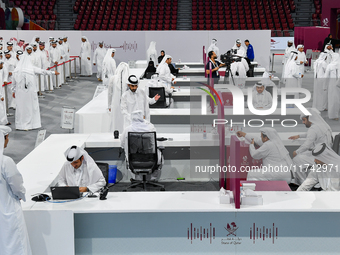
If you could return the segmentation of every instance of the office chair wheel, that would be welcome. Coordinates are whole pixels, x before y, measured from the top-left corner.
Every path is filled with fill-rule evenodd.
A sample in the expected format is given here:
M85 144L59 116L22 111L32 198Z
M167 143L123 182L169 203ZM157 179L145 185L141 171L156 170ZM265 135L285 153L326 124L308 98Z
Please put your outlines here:
M165 188L161 188L160 191L165 191Z

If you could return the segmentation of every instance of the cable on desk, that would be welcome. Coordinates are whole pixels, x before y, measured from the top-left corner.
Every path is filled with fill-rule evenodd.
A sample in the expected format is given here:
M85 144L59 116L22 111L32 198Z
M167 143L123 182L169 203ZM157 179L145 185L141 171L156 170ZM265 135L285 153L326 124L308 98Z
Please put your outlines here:
M47 200L47 199L46 197L46 202L53 203L63 203L72 202L83 199L83 198L87 197L89 193L86 193L85 195L79 198L70 200L60 201L53 201Z

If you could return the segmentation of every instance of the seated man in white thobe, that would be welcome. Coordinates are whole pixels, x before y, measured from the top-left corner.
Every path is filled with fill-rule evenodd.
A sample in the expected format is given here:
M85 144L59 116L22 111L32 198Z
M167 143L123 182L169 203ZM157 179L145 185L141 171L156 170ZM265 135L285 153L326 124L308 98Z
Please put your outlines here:
M102 46L104 46L104 42L99 42L99 46L97 48L94 53L93 62L93 66L94 64L97 68L97 73L96 78L97 76L98 81L102 81L102 67L104 58L107 52L107 50Z
M312 114L309 116L304 116L302 113L301 118L303 124L308 128L308 132L293 136L289 137L289 139L294 140L301 138L306 138L305 142L295 151L293 153L293 161L296 166L294 173L294 183L299 185L307 178L308 174L308 166L314 164L314 160L312 156L312 151L316 144L323 143L331 147L332 145L332 131L329 125L323 119L318 111L314 109L307 109Z
M292 178L291 170L293 166L293 163L289 155L289 153L283 144L278 134L275 129L271 128L260 128L261 138L254 138L247 134L241 131L236 132L238 137L245 137L250 143L249 150L252 158L257 159L257 160L262 159L262 168L252 170L248 172L247 180L281 180L285 181L289 184ZM255 144L261 147L255 150Z
M263 85L260 81L253 86L252 101L254 108L259 109L267 109L271 108L272 104L272 95L266 90L266 86L264 85Z
M101 171L95 162L92 157L89 156L87 152L79 147L74 145L67 149L64 154L67 160L64 164L58 176L58 186L78 186L80 192L85 192L89 191L93 193L98 191L106 185L105 179Z
M131 112L131 125L125 128L122 134L121 139L121 146L124 150L125 152L126 160L128 160L128 133L131 132L156 132L154 125L147 121L143 118L143 112L139 110ZM146 177L152 180L152 181L157 180L159 180L161 174L161 170L164 163L164 158L163 160L161 152L162 151L158 150L158 169L154 171L151 175ZM133 178L137 180L139 180L143 179L141 175L137 175Z
M128 88L129 86L129 90L125 91L122 96L121 99L121 110L124 117L124 130L127 126L131 125L131 113L134 111L138 110L142 111L143 115L143 118L150 122L150 117L149 102L148 98L146 94L143 89L138 89L139 80L138 79L135 75L130 75L127 82L126 81Z
M9 141L9 133L11 132L11 128L0 125L0 166L1 164L0 173L0 237L0 254L5 255L32 255L29 239L24 216L21 206L21 200L26 202L25 195L26 191L23 185L23 179L21 173L19 172L15 163L10 157L3 155L4 148L6 148Z
M317 144L312 152L312 155L315 160L315 165L311 168L308 176L305 180L296 191L308 191L312 189L316 184L320 184L323 191L340 191L340 174L339 170L340 162L340 156L333 151L329 146L324 143L322 144Z

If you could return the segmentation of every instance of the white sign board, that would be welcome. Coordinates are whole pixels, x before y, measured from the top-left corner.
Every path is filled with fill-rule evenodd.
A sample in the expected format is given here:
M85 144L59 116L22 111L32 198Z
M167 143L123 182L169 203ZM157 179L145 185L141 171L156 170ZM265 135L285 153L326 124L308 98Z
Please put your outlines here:
M39 130L38 132L36 141L35 146L36 147L41 144L44 140L46 135L46 130Z
M100 85L98 85L94 94L93 98L97 97L97 96L105 90L106 90L106 86Z
M287 47L287 42L290 40L294 42L294 37L271 37L271 50L285 50Z
M65 106L62 108L61 115L61 128L68 129L73 129L74 127L75 107L69 107Z

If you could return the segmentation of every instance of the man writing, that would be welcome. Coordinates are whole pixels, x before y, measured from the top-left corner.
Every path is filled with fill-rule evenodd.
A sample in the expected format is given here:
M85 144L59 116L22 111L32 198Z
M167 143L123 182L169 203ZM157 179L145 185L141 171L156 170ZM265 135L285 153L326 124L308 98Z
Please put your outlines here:
M67 160L64 164L58 176L58 186L78 186L80 192L85 192L89 191L93 193L98 191L106 185L105 179L101 171L92 158L88 154L87 152L79 147L74 145L67 149L64 154Z

